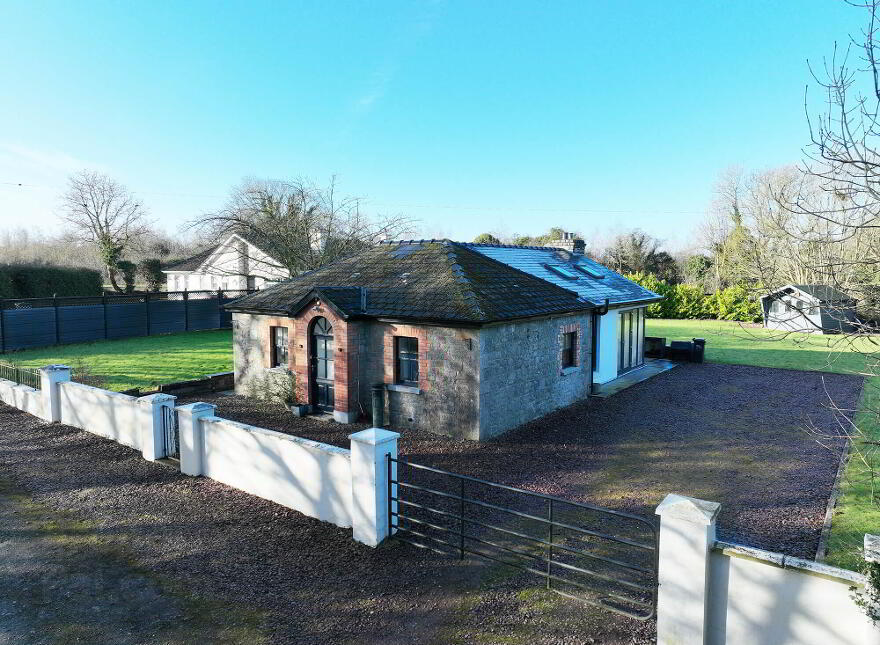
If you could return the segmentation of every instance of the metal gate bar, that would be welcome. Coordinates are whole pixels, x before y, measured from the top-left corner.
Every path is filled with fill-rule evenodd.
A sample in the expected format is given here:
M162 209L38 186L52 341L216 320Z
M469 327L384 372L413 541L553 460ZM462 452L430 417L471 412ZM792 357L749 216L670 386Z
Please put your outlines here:
M170 457L179 458L179 441L177 411L171 406L162 406L163 413L162 416L165 453L165 457Z
M562 595L589 603L640 620L648 620L655 615L657 592L657 527L650 519L629 513L568 500L413 463L387 455L387 470L389 486L388 530L394 539L447 556L457 552L461 559L468 553L544 577L548 588ZM650 535L650 541L641 541L560 521L554 515L555 507L560 505L612 517L635 524ZM483 501L465 494L466 482L508 491L534 499L546 500L547 512L546 517ZM579 535L604 541L651 557L651 567L570 546L561 542L560 530L572 531ZM468 516L467 511L474 507L540 523L547 526L547 533L540 537ZM410 467L450 478L457 483L456 493L402 481L399 472L395 478L395 465ZM561 552L571 554L641 574L644 579L634 580L561 561L557 558ZM416 491L452 502L458 502L456 512L401 498L401 490ZM526 542L542 551L518 549L469 532L467 527L477 527ZM567 571L585 576L591 581L621 586L624 590L602 589L559 575ZM431 516L451 520L454 528L407 515L406 508L419 510ZM574 587L598 596L593 598L574 595L554 588L554 582ZM484 546L517 556L518 561L513 561L485 551ZM429 534L428 529L450 536L446 539ZM630 589L634 595L624 595Z

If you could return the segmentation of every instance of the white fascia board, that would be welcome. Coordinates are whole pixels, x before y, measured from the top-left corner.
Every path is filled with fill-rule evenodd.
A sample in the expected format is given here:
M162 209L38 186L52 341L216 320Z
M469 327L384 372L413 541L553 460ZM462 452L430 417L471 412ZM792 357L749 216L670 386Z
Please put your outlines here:
M792 290L797 292L803 295L808 295L796 287L792 284L789 284L778 289L761 297L762 302L764 299L775 298L780 294L788 290Z
M209 273L205 267L215 260L218 254L222 254L224 250L233 239L237 239L245 243L249 248L248 254L252 254L251 249L255 249L277 264L279 264L277 260L263 250L242 237L236 233L232 233L221 243L215 249L199 266L195 272Z

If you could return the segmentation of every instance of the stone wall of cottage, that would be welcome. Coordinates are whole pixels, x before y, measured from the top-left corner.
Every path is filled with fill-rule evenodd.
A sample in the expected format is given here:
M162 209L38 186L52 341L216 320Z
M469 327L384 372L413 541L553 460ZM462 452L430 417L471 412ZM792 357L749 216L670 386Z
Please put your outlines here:
M276 323L276 317L239 313L233 313L233 342L234 364L235 392L242 395L252 395L269 364L268 341L264 342L270 326ZM292 328L289 332L289 338L292 338Z
M590 314L564 316L499 324L477 329L413 325L368 321L342 321L327 306L309 306L295 318L234 313L235 392L253 396L253 386L269 366L272 345L268 330L273 326L288 326L290 369L296 376L299 401L308 402L308 325L315 316L325 316L334 327L336 417L340 420L371 419L371 386L380 383L386 385L384 418L387 426L395 430L418 429L453 437L477 440L493 437L588 395L591 377ZM407 387L396 384L394 337L416 337L419 341L419 387ZM562 368L562 334L577 330L578 342L575 367Z
M479 439L479 330L470 329L374 322L362 322L360 353L361 361L360 400L363 413L371 415L371 385L386 384L384 420L391 429L402 431L412 428L460 438ZM396 385L394 340L396 336L417 338L419 345L419 388Z
M565 316L520 321L484 327L480 333L480 365L479 388L480 414L480 439L488 439L589 395L591 378L591 314L574 314ZM577 330L578 345L575 366L563 369L562 364L562 334Z
M312 303L295 317L290 317L237 313L233 313L233 335L235 370L235 390L237 394L256 396L255 388L262 387L261 379L267 375L271 359L271 327L279 326L288 328L288 369L295 375L297 400L301 403L310 404L308 373L308 346L312 320L320 316L325 317L333 327L334 343L334 394L335 398L334 415L341 422L355 422L359 413L357 379L359 372L359 358L361 323L343 321L329 306Z

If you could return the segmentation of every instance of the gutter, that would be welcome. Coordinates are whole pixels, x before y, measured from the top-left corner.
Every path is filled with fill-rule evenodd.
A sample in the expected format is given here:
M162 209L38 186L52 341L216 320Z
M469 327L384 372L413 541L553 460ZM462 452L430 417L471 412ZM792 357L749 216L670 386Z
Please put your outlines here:
M593 310L591 324L591 350L590 381L589 390L591 395L596 393L595 389L595 385L593 381L593 375L596 369L597 361L598 327L598 318L605 315L609 312L609 299L606 298L603 306Z
M435 326L476 328L491 325L495 325L527 320L558 317L594 311L596 306L592 304L583 308L554 312L550 312L518 317L481 321L454 320L446 319L422 318L375 314L360 314L340 315L345 321L356 320L373 320L378 322L391 323L417 324ZM278 315L289 317L296 316L289 310L272 310L266 309L260 310L242 307L230 308L223 307L228 311L235 313L245 313L257 315Z

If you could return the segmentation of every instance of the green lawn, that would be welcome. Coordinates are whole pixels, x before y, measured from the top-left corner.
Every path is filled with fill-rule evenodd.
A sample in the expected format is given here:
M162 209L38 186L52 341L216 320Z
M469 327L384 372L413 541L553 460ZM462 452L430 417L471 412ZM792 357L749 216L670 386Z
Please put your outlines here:
M143 388L202 377L207 374L233 370L233 359L231 330L210 330L117 340L100 341L13 352L0 355L0 361L11 361L24 366L37 367L55 363L69 364L75 369L82 364L103 380L102 387L118 391L136 387Z
M786 336L762 328L721 321L648 319L646 323L646 335L664 337L669 340L688 340L694 337L706 337L706 360L713 362L856 374L866 374L865 357L853 349L843 337L834 335L790 334ZM872 502L870 480L864 463L851 459L844 474L840 497L834 516L826 561L830 564L851 569L858 568L864 533L880 534L880 502ZM880 440L880 422L871 410L880 407L880 376L866 379L856 423L873 439ZM878 351L873 338L859 339L866 351ZM875 485L876 497L880 501L880 480ZM880 459L876 460L880 471Z

